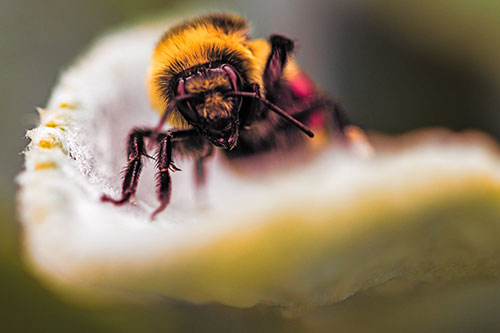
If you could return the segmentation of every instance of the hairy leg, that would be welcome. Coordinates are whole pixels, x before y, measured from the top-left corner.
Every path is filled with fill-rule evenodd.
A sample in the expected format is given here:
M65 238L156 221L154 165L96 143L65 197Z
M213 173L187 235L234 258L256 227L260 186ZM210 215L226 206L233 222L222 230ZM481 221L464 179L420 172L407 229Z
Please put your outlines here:
M170 172L180 171L181 170L174 165L172 158L172 141L184 140L200 135L194 130L173 130L168 132L159 134L156 139L159 145L159 148L156 156L157 166L157 193L160 204L158 208L152 213L151 218L152 220L168 206L171 196L171 179Z
M128 202L136 193L138 182L143 167L142 156L148 156L144 141L144 138L151 138L154 133L152 129L134 128L129 135L127 145L127 154L128 158L123 180L121 198L119 199L114 199L107 195L102 195L101 200L105 202L110 202L116 205L122 205ZM158 198L160 202L160 207L153 213L152 218L165 209L170 200L171 188L171 180L169 170L175 171L180 170L173 164L172 157L172 140L181 140L198 135L194 130L172 130L157 135L153 144L159 144L159 149L156 157L158 170L157 178L158 180Z
M272 96L279 90L281 77L288 58L293 51L294 47L294 42L285 36L277 35L271 35L269 39L271 44L271 52L267 61L263 76L264 86L269 95ZM341 134L344 135L344 130L351 123L339 104L330 98L321 97L304 110L289 110L289 113L293 116L300 119L302 115L309 113L319 108L326 108L331 111L333 122ZM258 90L256 91L253 87L255 93L260 94Z
M171 191L171 178L169 172L170 166L172 162L172 147L171 143L172 137L170 134L164 135L160 134L158 137L159 143L159 147L157 155L157 166L158 170L157 177L157 189L158 199L160 202L160 206L152 213L151 217L152 221L156 216L159 213L165 209L170 201Z
M139 177L143 167L142 157L146 155L146 151L144 142L144 138L150 136L152 132L150 129L144 129L134 128L129 135L127 146L127 156L128 158L123 180L121 198L119 199L114 199L107 195L102 195L101 200L105 202L111 202L116 205L122 205L129 201L136 191Z
M293 41L286 37L279 35L271 35L269 40L271 44L271 52L269 56L264 70L263 77L263 81L265 90L272 96L275 89L275 85L280 84L280 82L283 70L289 56L293 51L294 45Z

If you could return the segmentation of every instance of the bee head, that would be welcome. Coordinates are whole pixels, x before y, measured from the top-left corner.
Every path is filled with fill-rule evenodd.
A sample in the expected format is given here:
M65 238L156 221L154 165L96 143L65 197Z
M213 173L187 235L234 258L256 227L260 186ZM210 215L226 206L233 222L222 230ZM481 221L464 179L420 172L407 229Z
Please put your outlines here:
M209 141L216 146L226 149L232 149L236 144L238 139L239 121L239 113L242 101L240 96L226 96L228 92L240 91L241 80L234 69L226 63L216 67L203 66L184 77L179 78L177 82L177 87L175 91L175 96L180 97L190 95L195 96L177 104L177 107L183 117L205 137Z

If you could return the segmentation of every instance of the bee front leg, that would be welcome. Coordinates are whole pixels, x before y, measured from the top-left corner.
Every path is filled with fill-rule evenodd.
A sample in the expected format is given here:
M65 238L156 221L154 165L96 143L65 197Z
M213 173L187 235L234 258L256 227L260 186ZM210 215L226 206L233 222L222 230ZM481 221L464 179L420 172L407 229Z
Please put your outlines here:
M146 151L144 141L144 137L147 137L151 135L151 130L134 128L128 137L127 152L128 159L122 185L122 193L120 199L114 199L107 195L102 195L101 200L105 202L110 202L116 205L121 205L127 203L136 192L139 177L143 167L142 156L146 155Z
M158 199L160 202L160 206L152 213L151 218L152 220L167 207L170 201L171 193L171 180L170 171L180 171L174 164L172 158L172 141L180 141L187 140L190 138L197 137L200 135L194 130L172 130L165 133L160 133L156 139L159 144L159 148L156 156L158 173L157 174L157 191Z
M157 214L164 210L170 202L171 192L171 178L169 172L172 162L172 144L171 142L172 138L171 134L164 134L157 137L160 142L159 149L157 155L157 165L158 169L157 180L157 190L158 198L160 202L160 206L152 213L151 218L153 221Z

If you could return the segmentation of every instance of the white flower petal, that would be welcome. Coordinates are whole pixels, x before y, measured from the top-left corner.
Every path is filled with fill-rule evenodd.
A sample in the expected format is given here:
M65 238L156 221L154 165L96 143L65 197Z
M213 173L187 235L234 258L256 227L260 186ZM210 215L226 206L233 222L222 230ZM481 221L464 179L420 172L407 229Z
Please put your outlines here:
M154 124L157 118L150 109L143 83L150 54L164 27L141 26L112 34L102 39L74 66L63 75L46 108L40 110L40 126L27 133L32 141L26 153L25 171L19 176L21 217L23 222L27 254L35 269L51 283L69 295L82 288L98 294L105 290L155 293L196 302L217 302L242 307L265 303L298 308L326 304L342 300L358 291L394 280L404 280L413 283L485 274L497 277L499 272L500 232L500 162L491 145L470 135L433 134L420 143L399 145L366 160L332 148L322 153L305 166L246 177L238 173L219 156L209 166L205 202L201 205L193 188L191 161L175 161L183 171L173 174L173 195L171 205L152 224L148 218L158 204L155 197L153 169L150 165L144 170L136 200L120 208L99 201L103 192L118 196L120 187L120 172L125 162L124 144L127 133L133 126Z

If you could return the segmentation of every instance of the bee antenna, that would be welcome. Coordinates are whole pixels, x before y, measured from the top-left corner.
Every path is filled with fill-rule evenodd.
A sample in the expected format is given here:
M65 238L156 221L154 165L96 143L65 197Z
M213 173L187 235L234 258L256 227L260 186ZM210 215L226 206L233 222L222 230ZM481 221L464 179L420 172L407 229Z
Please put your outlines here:
M174 97L168 104L157 125L153 130L152 137L151 135L152 141L156 141L161 130L166 121L167 118L171 113L177 105L180 102L191 99L198 99L200 96L196 94L185 94L183 95Z
M302 123L268 100L259 95L258 93L252 92L231 91L224 94L227 96L234 96L249 97L255 99L259 101L263 104L269 109L285 119L290 122L307 135L311 138L313 138L314 134L307 126Z

